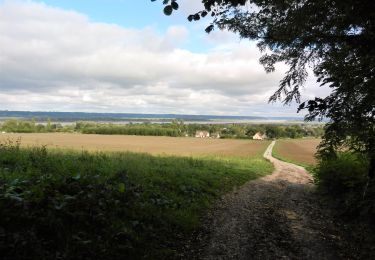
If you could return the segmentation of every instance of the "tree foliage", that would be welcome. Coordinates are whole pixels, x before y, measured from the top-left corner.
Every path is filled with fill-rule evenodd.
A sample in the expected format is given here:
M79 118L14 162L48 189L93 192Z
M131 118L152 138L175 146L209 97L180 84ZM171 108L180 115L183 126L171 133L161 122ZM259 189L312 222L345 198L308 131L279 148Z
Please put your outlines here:
M36 133L59 132L72 132L73 130L71 126L64 126L59 123L51 123L51 120L48 120L47 124L36 123L35 119L26 121L27 120L22 120L10 119L8 120L3 121L5 122L0 123L0 129L2 132L15 133Z
M375 66L375 1L371 0L216 0L202 0L203 10L188 17L189 21L198 20L208 15L212 17L205 31L210 32L216 28L235 32L242 38L257 41L257 45L263 53L260 62L267 72L273 72L277 62L284 62L289 68L275 93L270 97L270 101L282 100L287 104L293 101L300 103L299 110L307 109L306 120L329 118L323 141L320 147L320 155L324 158L335 155L335 151L344 147L364 153L370 160L369 176L373 178L375 174L375 86L374 82ZM309 68L311 68L321 86L325 85L330 87L332 91L329 95L302 102L300 91L306 80Z

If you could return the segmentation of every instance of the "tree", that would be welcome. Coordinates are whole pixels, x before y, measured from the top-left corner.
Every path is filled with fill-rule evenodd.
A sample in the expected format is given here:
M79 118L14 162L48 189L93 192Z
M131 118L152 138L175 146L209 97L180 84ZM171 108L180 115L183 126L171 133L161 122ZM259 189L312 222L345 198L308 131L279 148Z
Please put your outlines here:
M270 98L270 102L281 100L286 104L295 101L301 104L298 110L307 109L308 113L305 118L309 121L317 119L328 118L329 122L326 126L319 153L323 159L335 155L335 151L344 146L352 150L362 152L368 157L370 164L368 175L370 179L375 180L375 84L374 80L375 68L375 1L371 0L202 0L203 10L187 17L189 21L195 21L205 17L213 17L205 31L209 33L217 28L224 29L237 33L241 38L257 41L257 45L264 54L260 60L266 71L272 73L275 69L275 63L284 62L289 68L276 91ZM320 84L329 86L332 91L330 95L302 102L300 91L306 80L309 66L312 70ZM175 1L163 0L166 7L170 12L164 12L169 16L176 8Z
M52 127L51 120L52 119L48 118L46 128L47 132L48 132L52 131Z

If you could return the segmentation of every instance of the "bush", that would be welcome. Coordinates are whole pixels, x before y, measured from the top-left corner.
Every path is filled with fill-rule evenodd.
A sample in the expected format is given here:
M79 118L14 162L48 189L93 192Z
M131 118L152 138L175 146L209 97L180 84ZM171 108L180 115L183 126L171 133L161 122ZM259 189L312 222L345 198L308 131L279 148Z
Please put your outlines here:
M322 160L315 169L314 176L319 191L324 195L322 198L326 199L326 205L333 209L338 221L346 224L341 227L347 234L347 239L351 239L351 246L358 251L357 259L374 259L375 231L375 182L368 183L367 170L368 172L368 160L362 155L345 152L339 154L336 159Z
M314 171L314 178L318 188L318 190L327 195L336 202L341 211L347 213L358 213L363 207L363 194L367 181L368 161L364 156L348 152L343 152L338 154L337 159L321 160L318 164Z
M363 187L367 180L367 161L364 157L351 153L347 152L345 153L340 153L337 158L328 160L324 160L320 161L317 167L315 174L315 179L319 187L331 193L338 194L343 194L349 192L354 188L361 186Z

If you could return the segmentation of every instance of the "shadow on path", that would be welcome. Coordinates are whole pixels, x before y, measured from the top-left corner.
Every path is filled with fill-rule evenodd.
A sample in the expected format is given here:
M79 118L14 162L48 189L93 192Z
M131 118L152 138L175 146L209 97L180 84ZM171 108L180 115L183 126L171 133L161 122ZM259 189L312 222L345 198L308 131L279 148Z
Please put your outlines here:
M272 158L273 142L267 149L264 156L274 164L275 170L272 174L254 181L249 182L236 191L226 195L222 199L211 212L205 224L205 232L200 239L202 244L195 255L200 259L349 259L346 252L346 246L339 234L339 229L328 211L321 206L315 194L311 175L304 168Z

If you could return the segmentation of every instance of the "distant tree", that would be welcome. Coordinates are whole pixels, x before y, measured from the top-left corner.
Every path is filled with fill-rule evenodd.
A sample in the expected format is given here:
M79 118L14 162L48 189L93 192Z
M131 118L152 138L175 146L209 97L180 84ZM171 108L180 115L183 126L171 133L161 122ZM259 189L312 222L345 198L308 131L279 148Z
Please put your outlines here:
M177 129L179 133L184 133L186 130L186 128L183 120L181 119L173 119L171 123L172 128Z
M51 119L49 118L48 117L46 129L48 133L49 132L52 131Z
M7 132L16 132L18 128L18 121L13 119L8 119L10 120L6 120L2 125L2 130L6 131Z
M36 127L36 132L40 133L45 132L45 126L41 124L37 124Z
M375 0L369 0L228 0L201 0L204 9L188 16L188 21L196 21L207 16L212 17L205 32L210 32L216 28L229 30L238 34L243 39L257 40L259 49L264 53L260 60L267 72L273 72L277 62L284 62L289 68L275 93L270 98L270 102L282 99L285 104L295 101L301 103L299 109L308 109L306 120L329 118L320 148L320 154L323 159L335 155L335 151L343 147L363 153L369 158L370 165L368 175L371 180L375 179L375 58ZM313 100L301 102L300 90L307 79L307 67L311 67L320 84L329 86L332 90L331 94L325 97L317 97ZM164 0L165 7L164 11L167 16L179 7L176 0Z
M265 127L265 132L268 138L277 138L284 137L283 129L281 127L272 125L269 125Z

